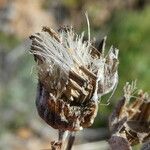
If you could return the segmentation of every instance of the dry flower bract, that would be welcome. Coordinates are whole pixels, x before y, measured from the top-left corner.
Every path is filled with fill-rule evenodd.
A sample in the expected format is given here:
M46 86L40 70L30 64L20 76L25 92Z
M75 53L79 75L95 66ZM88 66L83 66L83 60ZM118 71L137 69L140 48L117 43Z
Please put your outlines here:
M102 52L98 51L92 44L90 40L84 41L84 33L78 35L74 32L72 28L61 28L58 33L51 29L52 28L43 27L43 30L40 32L30 36L30 38L32 41L31 52L34 56L37 66L39 82L38 84L36 104L39 115L51 126L56 129L75 131L91 126L97 113L98 107L99 98L103 95L112 91L115 87L118 81L118 75L117 71L118 65L118 49L111 48L107 55L104 55L105 43L105 39L102 46Z

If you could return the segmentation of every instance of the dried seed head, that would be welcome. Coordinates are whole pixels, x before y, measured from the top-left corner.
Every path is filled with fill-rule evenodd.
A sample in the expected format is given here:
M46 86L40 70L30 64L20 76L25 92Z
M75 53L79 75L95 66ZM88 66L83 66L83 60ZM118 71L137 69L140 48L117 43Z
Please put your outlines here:
M113 90L118 80L118 75L117 71L118 65L118 49L111 48L109 52L105 57L104 52L100 53L96 48L92 46L90 40L86 41L83 41L84 33L78 35L71 29L66 28L59 30L61 32L57 33L50 28L44 27L42 32L35 34L29 37L32 41L31 52L34 56L37 63L39 81L37 101L37 105L38 111L41 117L50 125L55 128L60 128L70 130L79 130L92 124L97 113L98 98L107 93ZM104 50L104 44L103 47Z
M124 88L124 96L118 103L114 111L110 117L109 124L111 132L112 130L113 135L117 135L124 138L128 141L130 145L133 145L144 142L150 139L150 100L148 94L143 92L142 91L138 92L137 96L133 95L136 88L136 83L134 82L130 83L132 84L127 83Z

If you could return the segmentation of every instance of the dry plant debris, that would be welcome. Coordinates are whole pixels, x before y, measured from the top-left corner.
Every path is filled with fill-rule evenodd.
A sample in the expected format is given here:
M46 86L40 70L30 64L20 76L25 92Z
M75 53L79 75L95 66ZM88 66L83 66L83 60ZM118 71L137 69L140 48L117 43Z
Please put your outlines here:
M148 94L140 90L137 94L134 95L136 88L134 81L132 84L127 83L125 87L124 88L124 94L123 98L119 101L116 107L110 117L109 122L109 126L112 133L112 137L109 141L109 143L112 149L117 148L117 150L119 150L118 148L125 150L131 149L131 146L141 143L143 143L149 140L150 140L150 100ZM123 142L121 141L127 141L123 143L125 144L120 144Z
M72 28L64 27L56 32L52 29L47 27L43 27L42 31L38 33L34 34L30 36L32 43L30 52L34 55L35 60L37 64L38 76L38 83L36 103L37 109L40 116L48 124L54 128L59 130L59 141L63 141L66 137L64 134L68 131L71 132L69 139L69 143L73 143L72 144L68 144L67 149L71 149L71 145L73 144L74 138L74 131L81 130L92 125L97 114L99 99L104 95L114 90L117 84L118 80L118 50L111 47L107 55L104 54L106 37L102 40L101 46L99 50L94 47L90 39L90 35L89 22L88 25L88 41L83 41L84 33L77 35ZM57 147L64 147L58 142L57 144L51 143L56 146L53 148L57 150L56 145L60 145Z

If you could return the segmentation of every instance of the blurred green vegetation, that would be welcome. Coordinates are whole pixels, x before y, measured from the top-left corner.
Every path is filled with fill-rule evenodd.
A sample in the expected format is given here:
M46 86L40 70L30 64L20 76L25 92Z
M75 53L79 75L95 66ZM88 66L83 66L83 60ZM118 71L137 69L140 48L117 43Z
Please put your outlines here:
M150 85L149 87L150 79L149 77L150 73L150 68L149 70L150 62L150 20L150 7L146 7L144 10L136 11L131 10L129 11L122 11L116 12L112 19L109 23L110 30L109 31L108 37L109 43L111 43L120 50L120 55L119 78L120 76L119 82L122 86L127 81L129 81L137 79L138 88L139 87L148 92L150 91Z
M0 122L1 120L0 128L0 136L4 134L1 134L2 133L8 132L11 130L13 131L17 129L22 126L25 126L26 124L33 112L30 112L31 109L33 109L33 105L35 97L35 93L36 85L33 81L35 77L31 74L31 69L33 65L34 61L26 50L21 57L17 58L16 56L17 56L15 48L19 45L20 45L22 41L16 37L17 36L7 34L3 32L0 32L0 59L1 57L0 64L0 116ZM13 58L8 56L11 55L13 56ZM22 51L22 49L19 50Z
M20 43L20 40L16 37L12 35L9 35L1 31L0 32L0 46L3 47L4 46L6 50L11 50L12 49Z
M119 83L114 95L111 100L111 104L109 106L105 105L100 104L103 103L106 104L106 102L110 95L102 97L101 103L100 102L99 116L96 117L95 123L93 127L106 126L108 126L108 117L112 111L116 103L121 97L123 93L123 86L124 86L126 82L130 82L136 80L137 80L137 87L138 89L142 89L147 92L150 92L150 85L149 87L150 79L150 25L150 7L146 7L144 10L136 11L131 10L125 11L126 10L114 12L115 13L110 21L108 22L107 27L102 28L103 32L105 31L106 32L108 37L107 44L107 48L108 50L112 43L114 45L113 46L119 49L119 58L120 62L119 67Z

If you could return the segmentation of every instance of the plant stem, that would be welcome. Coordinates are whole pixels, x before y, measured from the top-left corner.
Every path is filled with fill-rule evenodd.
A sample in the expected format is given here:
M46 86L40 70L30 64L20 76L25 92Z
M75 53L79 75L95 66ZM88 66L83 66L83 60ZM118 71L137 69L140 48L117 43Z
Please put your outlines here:
M72 147L74 143L75 139L75 132L72 132L69 137L67 146L66 150L71 150Z

